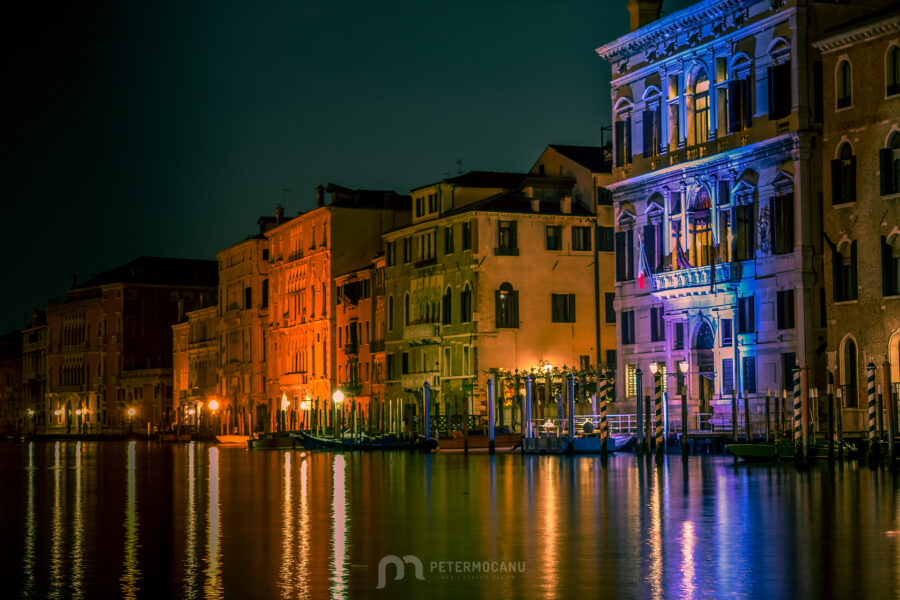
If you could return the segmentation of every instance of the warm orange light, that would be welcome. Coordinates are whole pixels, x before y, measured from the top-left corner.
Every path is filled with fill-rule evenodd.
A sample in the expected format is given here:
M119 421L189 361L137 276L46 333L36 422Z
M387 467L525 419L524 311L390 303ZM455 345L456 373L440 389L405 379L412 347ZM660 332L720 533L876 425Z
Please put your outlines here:
M209 401L208 406L210 410L215 411L219 408L219 404L217 400L213 399Z
M134 408L129 408L128 410L128 414L131 418L132 417L136 414L136 412Z

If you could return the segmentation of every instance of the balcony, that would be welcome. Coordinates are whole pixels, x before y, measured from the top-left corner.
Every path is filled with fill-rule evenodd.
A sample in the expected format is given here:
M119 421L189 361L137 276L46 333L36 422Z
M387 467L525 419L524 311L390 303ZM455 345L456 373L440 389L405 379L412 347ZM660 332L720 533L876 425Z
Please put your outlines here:
M343 350L346 355L354 355L358 354L358 344L354 341L343 345Z
M417 324L404 327L403 332L403 339L408 342L417 341L429 341L435 343L439 342L441 336L440 329L440 325L436 323L425 323L421 324Z
M654 291L658 292L705 286L711 286L713 282L713 266L704 266L653 274ZM742 263L732 262L730 263L716 263L715 268L715 284L736 283L741 279Z
M421 390L426 380L432 389L439 389L440 385L440 378L438 370L431 372L422 372L405 374L401 375L401 385L404 390Z

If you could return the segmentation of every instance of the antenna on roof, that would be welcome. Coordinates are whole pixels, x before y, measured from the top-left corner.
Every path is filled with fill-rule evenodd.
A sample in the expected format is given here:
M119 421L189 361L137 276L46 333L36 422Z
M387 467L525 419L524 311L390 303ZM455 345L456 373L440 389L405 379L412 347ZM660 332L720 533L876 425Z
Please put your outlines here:
M461 175L462 173L461 165L462 163L461 159L457 159L456 164L457 162L457 175Z
M604 132L606 131L610 131L611 133L611 126L601 126L600 128L601 140L601 147L605 147L604 138Z

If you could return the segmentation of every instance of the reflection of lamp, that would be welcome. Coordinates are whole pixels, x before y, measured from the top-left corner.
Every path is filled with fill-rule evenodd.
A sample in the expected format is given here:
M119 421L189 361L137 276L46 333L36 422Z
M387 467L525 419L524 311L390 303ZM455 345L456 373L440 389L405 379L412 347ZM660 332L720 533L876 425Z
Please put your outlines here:
M337 433L341 431L342 427L343 414L340 410L340 406L344 399L343 393L339 389L334 392L333 397L334 404L336 413L335 412L335 417L337 416L336 412L340 411L340 418L341 422L339 426L337 417L334 421L334 425L336 434L335 437L338 437Z

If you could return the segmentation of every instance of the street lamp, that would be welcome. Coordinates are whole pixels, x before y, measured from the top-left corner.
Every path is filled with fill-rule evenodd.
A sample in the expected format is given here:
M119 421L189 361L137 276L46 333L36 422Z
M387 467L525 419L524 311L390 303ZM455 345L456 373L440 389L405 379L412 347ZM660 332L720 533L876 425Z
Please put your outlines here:
M344 399L343 393L339 389L334 392L333 396L333 400L335 405L335 422L334 422L336 431L339 432L342 430L342 422L343 416L341 411L340 406ZM338 422L337 413L340 413L340 425ZM335 437L339 437L336 434Z
M128 409L127 413L129 417L129 433L132 433L133 427L133 418L136 412L134 408L133 407Z
M212 415L214 419L218 416L216 413L219 407L219 402L214 398L208 402L208 408L212 411ZM217 423L214 422L213 425L215 431L218 432L218 428Z
M681 360L678 365L679 369L682 374L681 405L682 436L681 440L682 458L683 462L687 462L688 454L687 438L688 430L688 420L687 397L686 391L687 387L684 378L687 374L690 366L686 360Z

